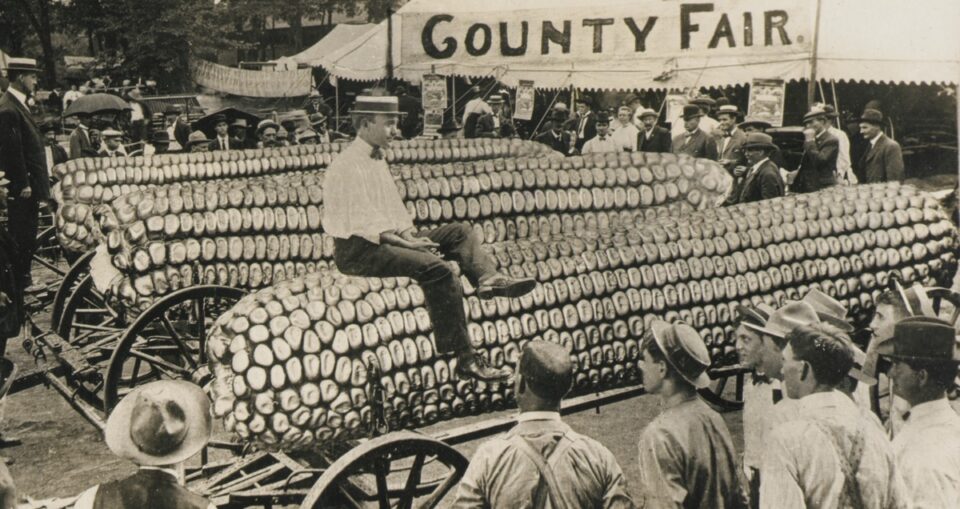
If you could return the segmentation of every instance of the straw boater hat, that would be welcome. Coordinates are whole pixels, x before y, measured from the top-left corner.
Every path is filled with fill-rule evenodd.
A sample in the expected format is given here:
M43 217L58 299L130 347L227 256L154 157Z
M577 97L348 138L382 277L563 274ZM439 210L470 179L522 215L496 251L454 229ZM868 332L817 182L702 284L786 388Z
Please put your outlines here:
M717 117L724 114L731 115L736 119L739 119L742 115L742 114L735 105L729 104L721 105L716 112Z
M710 384L710 379L706 372L711 363L710 356L702 339L695 329L682 322L671 323L661 320L654 320L651 324L651 334L658 347L671 367L685 380L697 388L704 388Z
M801 301L811 305L815 310L819 319L823 322L827 323L847 333L851 332L855 329L849 322L846 317L848 310L842 303L818 289L815 288L810 290Z
M368 114L391 115L400 115L397 96L358 96L351 114Z
M808 303L797 301L788 301L785 305L775 311L763 325L757 325L748 321L743 323L743 325L758 332L778 338L785 338L788 333L798 326L819 323L820 321L815 309Z
M34 73L38 73L39 70L36 59L28 58L16 57L18 58L11 58L7 59L7 63L4 69L8 72Z
M272 128L279 131L280 127L277 123L269 119L265 119L260 122L257 126L256 134L259 136L264 130L268 128Z
M957 347L956 332L951 324L938 318L922 316L904 318L895 325L893 337L877 346L877 353L882 356L897 360L929 362L960 363L960 351Z
M744 142L742 146L744 150L752 148L761 148L769 151L777 148L771 136L767 134L758 132L751 132L746 135Z
M498 94L494 94L490 96L489 96L487 100L488 104L493 105L501 105L505 102L504 101L502 96Z
M208 442L213 427L209 399L200 387L187 381L162 380L149 383L136 388L121 400L109 416L105 429L105 440L112 452L118 456L128 459L141 466L161 466L181 463L199 452Z
M109 139L122 137L123 133L117 130L111 128L107 128L101 132L102 139Z

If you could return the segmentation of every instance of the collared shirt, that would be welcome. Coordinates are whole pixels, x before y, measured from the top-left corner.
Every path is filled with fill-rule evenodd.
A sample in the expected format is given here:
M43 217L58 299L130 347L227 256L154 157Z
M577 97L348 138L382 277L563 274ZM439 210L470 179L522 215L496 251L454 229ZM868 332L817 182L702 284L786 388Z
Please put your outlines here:
M884 133L880 132L878 134L869 140L872 149L876 144L877 142L883 134Z
M697 127L701 130L709 137L719 128L719 121L705 115L700 117L700 121ZM678 116L672 123L671 128L671 137L674 138L678 135L683 134L685 131L684 123L682 116Z
M744 436L744 451L743 462L745 467L759 470L761 466L761 460L766 438L775 426L794 419L798 400L783 398L774 403L774 390L781 390L779 380L773 380L769 383L762 382L754 383L750 379L743 387L743 403L742 420Z
M611 134L614 141L621 150L635 151L637 148L637 141L639 130L632 124L629 123L625 125L617 125Z
M219 141L219 145L221 148L221 150L228 150L230 149L229 142L229 136L223 137L218 136L217 138Z
M737 128L735 125L732 130L728 133L722 133L721 138L721 143L719 149L720 157L722 155L730 141L734 133L736 133Z
M863 507L880 509L905 507L907 502L902 480L896 470L893 451L881 428L867 418L849 397L837 390L809 395L799 400L799 418L775 427L767 438L761 468L760 507L783 509L815 507L825 509L838 508L844 497L845 474L840 461L846 461L854 471ZM859 451L859 462L855 457Z
M892 444L897 464L912 502L911 507L924 509L960 507L960 417L945 398L912 406L903 427L893 440Z
M518 440L525 440L533 449L541 454L554 473L559 485L557 489L565 503L564 508L633 508L633 504L627 493L622 471L613 454L602 445L590 438L572 431L556 412L524 412L519 415L515 428L482 444L472 458L458 489L454 508L498 508L505 507L520 509L532 508L534 495L541 477L535 463L518 448ZM546 507L552 507L548 499Z
M623 150L615 140L609 134L601 138L599 134L585 143L581 151L582 154L609 152L619 152Z
M736 455L730 434L722 417L698 398L694 397L666 409L643 430L639 443L640 488L641 498L638 503L639 507L700 508L724 509L746 507L746 500L736 472Z
M29 110L29 108L27 100L27 96L20 91L15 89L11 85L7 89L13 97L15 97L25 108Z
M358 137L332 162L325 173L322 225L325 232L333 237L345 239L355 235L379 245L381 233L391 231L399 232L413 227L413 221L400 196L385 159L372 159L373 146Z

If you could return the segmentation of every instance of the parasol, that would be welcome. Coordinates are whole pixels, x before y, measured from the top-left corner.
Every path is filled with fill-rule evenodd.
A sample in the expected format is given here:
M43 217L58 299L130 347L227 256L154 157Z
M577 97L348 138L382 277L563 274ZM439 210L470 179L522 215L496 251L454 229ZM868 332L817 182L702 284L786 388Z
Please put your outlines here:
M128 103L121 98L112 94L100 93L84 95L70 104L63 114L65 117L80 114L97 114L102 113L117 112L131 109Z

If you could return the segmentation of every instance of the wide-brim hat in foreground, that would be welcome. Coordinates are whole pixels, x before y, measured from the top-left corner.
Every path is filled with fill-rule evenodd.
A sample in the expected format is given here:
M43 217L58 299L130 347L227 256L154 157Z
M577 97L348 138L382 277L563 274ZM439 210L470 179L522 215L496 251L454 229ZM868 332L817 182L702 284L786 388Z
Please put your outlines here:
M39 73L39 68L35 59L18 57L16 58L8 58L4 70L8 72L35 73Z
M877 354L896 360L960 363L960 351L957 347L956 331L951 324L938 318L923 316L907 317L895 324L893 337L877 346Z
M710 384L710 379L706 372L711 363L709 353L702 339L695 329L683 322L671 323L660 320L654 320L651 325L651 333L658 347L671 367L675 369L682 378L698 389L706 387Z
M134 389L114 408L107 421L105 429L106 442L111 451L118 456L128 459L141 466L153 466L172 465L185 461L201 450L208 442L212 429L212 418L209 399L200 387L190 382L179 380L163 380L149 383Z
M358 96L351 114L368 114L391 115L400 115L397 96Z
M767 134L759 132L752 133L748 133L742 146L744 150L752 148L759 148L767 150L773 150L777 148L771 136Z
M808 303L797 301L788 301L780 308L776 310L762 326L748 322L744 322L743 325L749 328L764 334L779 338L785 338L788 333L798 326L820 323L820 320L814 308Z
M818 316L821 321L829 324L847 333L851 332L855 329L847 319L848 310L842 303L818 289L814 288L809 291L802 301L808 303L815 309Z
M749 127L753 127L766 130L772 127L771 123L761 120L749 118L738 124L738 128L744 129Z

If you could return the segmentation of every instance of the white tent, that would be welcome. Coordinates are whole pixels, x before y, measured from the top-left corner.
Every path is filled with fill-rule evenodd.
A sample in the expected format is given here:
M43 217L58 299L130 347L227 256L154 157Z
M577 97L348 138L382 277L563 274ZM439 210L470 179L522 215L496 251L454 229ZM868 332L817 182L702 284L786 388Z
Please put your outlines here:
M343 47L350 44L356 39L368 32L377 25L373 24L350 24L342 23L337 25L314 45L298 54L287 57L299 64L306 64L312 66L320 66L326 57L334 53Z
M815 60L818 78L899 83L960 83L960 2L953 0L926 0L919 5L899 0L727 0L698 4L657 0L489 0L477 3L454 0L413 0L394 14L392 51L395 76L416 82L426 73L479 77L492 76L513 87L521 80L533 80L538 88L575 87L585 89L654 89L745 84L756 78L808 79ZM376 80L386 77L387 25L385 21L324 59L322 65L338 78Z

